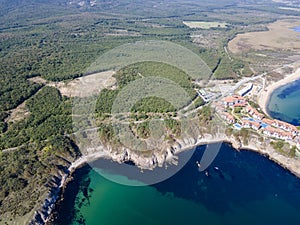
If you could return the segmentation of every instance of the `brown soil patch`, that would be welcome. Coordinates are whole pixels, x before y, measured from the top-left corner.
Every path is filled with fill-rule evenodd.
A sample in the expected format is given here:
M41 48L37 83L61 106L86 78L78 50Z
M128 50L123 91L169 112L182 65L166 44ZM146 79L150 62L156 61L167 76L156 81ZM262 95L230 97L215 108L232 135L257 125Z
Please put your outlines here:
M70 97L76 97L74 96L84 97L89 96L100 93L101 90L105 88L112 88L114 87L116 83L116 79L112 76L116 73L113 71L107 71L105 72L97 73L86 76L73 80L68 83L60 82L54 82L47 84L50 86L56 87L61 93L63 95Z
M10 112L10 114L5 120L5 122L9 123L10 122L15 122L23 120L25 118L30 115L30 113L27 109L25 105L25 102L23 102L23 103L19 105L19 106L14 109L13 108Z
M44 84L46 84L50 81L47 81L47 80L43 78L38 76L38 77L29 78L28 80L35 83Z
M29 80L33 82L44 84L48 86L54 87L58 89L62 95L69 97L81 96L82 97L88 96L99 93L102 89L107 88L114 88L116 83L116 79L112 76L115 74L115 71L104 71L106 72L102 72L89 75L79 78L78 78L67 83L65 82L51 82L39 77L30 78Z
M71 81L67 83L61 82L52 82L48 81L41 77L36 77L28 79L33 82L43 84L47 86L51 86L58 89L62 95L69 97L81 96L82 97L88 96L99 93L102 89L107 88L115 88L116 80L113 76L116 73L113 71L107 71L105 72L97 73L82 77ZM24 102L14 109L10 110L10 114L5 120L6 123L20 121L30 115L30 113L27 109Z

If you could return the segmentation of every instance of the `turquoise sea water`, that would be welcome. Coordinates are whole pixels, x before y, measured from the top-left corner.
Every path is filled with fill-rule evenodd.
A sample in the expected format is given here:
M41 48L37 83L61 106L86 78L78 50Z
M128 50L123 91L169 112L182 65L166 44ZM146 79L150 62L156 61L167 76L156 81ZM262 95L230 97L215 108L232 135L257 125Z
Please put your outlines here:
M54 224L61 225L75 225L79 224L94 225L123 225L132 224L155 225L166 224L181 225L188 224L221 225L254 225L300 224L300 180L265 157L250 151L237 151L227 144L223 144L221 150L213 164L208 168L209 176L199 171L196 162L201 159L205 146L198 147L190 160L176 175L158 184L141 187L132 187L120 185L105 179L94 170L87 166L76 171L74 179L68 186L62 202L57 209L57 218ZM97 170L106 170L102 166L108 162L100 159L97 164L99 168ZM117 176L122 179L129 179L124 176L119 175L110 170L111 176ZM219 170L214 167L218 166Z
M268 112L273 118L280 119L282 120L299 126L300 124L300 80L299 80L289 84L288 84L277 89L273 92L268 103L267 108Z

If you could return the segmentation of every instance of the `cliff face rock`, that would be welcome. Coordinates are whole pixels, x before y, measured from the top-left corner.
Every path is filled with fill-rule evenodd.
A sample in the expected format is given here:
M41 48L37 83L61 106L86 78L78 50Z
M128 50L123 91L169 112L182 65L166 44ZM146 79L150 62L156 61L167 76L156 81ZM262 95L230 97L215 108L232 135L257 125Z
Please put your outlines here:
M122 163L126 161L131 161L138 167L142 169L148 169L152 170L156 167L162 167L168 163L177 165L178 153L200 145L218 142L226 142L231 143L233 147L237 149L246 148L251 149L260 153L268 155L272 160L280 164L294 173L299 176L300 167L298 165L299 161L295 159L291 159L278 154L271 146L265 146L265 143L260 143L256 141L257 137L253 139L250 137L248 146L243 145L240 139L238 139L232 136L228 136L223 133L217 133L214 135L207 133L196 138L191 136L187 136L183 138L174 140L170 143L166 143L159 149L152 151L146 153L146 152L133 151L125 147L121 147L117 149L113 149L109 146L99 146L88 150L88 154L83 156L71 165L68 170L63 170L55 177L53 179L49 186L51 189L48 194L48 195L40 209L35 214L34 218L30 223L30 225L42 225L46 224L58 198L59 198L61 187L66 183L66 179L73 170L86 163L97 160L99 158L105 158L110 159L119 163Z
M118 149L114 149L110 146L93 148L88 150L86 155L79 159L70 166L68 170L62 170L54 177L49 185L50 190L43 204L40 209L36 211L34 218L30 223L30 225L45 225L59 197L61 188L64 184L66 179L73 169L75 169L81 165L99 158L107 158L119 163L122 163L126 161L132 161L138 168L152 170L157 167L162 167L168 163L177 165L178 159L177 154L182 151L197 146L195 145L209 143L215 139L212 135L204 135L206 136L196 138L192 136L187 136L174 140L170 143L164 142L160 149L154 150L146 153L144 152L134 151L125 147L121 147ZM231 140L236 148L240 148L240 144L235 140Z
M121 163L125 161L132 161L134 164L142 169L153 169L156 167L163 167L167 163L173 164L177 165L178 158L176 154L185 149L191 148L197 145L197 139L193 137L189 136L182 139L175 140L172 144L164 144L161 149L155 150L149 153L145 154L142 152L133 151L127 148L123 148L118 151L112 149L108 147L109 152L108 157L114 161Z
M31 225L42 225L46 224L49 217L57 201L60 196L61 187L64 185L66 179L69 174L67 170L63 170L65 171L59 171L58 175L52 178L52 179L49 185L50 189L46 198L41 206L39 210L36 211L34 217L30 223L28 224Z
M153 150L152 154L148 154L146 155L140 152L136 152L126 148L125 153L126 151L126 156L114 155L112 159L121 163L125 161L131 161L137 166L143 169L152 169L158 166L162 167L165 162L166 162L167 158L171 160L174 156L170 151L166 150L158 152L154 151Z

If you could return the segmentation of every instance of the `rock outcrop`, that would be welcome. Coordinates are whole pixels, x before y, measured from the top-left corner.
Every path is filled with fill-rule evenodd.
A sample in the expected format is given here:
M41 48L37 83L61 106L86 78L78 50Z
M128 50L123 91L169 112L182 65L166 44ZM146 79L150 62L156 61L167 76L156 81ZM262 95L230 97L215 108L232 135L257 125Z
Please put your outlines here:
M58 175L52 178L52 179L49 185L50 191L49 189L48 195L41 206L39 210L36 211L34 217L30 223L28 224L31 225L45 225L47 222L58 199L59 199L62 186L64 185L69 173L68 169L63 171L59 171Z

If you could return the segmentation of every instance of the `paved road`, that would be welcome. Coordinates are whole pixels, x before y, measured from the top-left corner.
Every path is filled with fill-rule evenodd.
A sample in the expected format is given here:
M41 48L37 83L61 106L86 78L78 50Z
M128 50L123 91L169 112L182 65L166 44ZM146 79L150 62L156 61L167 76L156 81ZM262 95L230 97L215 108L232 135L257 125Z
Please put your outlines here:
M251 81L258 80L256 79L262 78L269 73L272 72L282 69L286 67L288 67L294 64L287 64L285 65L280 67L272 70L268 72L265 72L256 76L252 77L250 77L244 78L237 83L229 90L222 95L225 96L226 96L230 94L230 93L234 93L235 89L236 90L241 86L246 83L250 82Z

